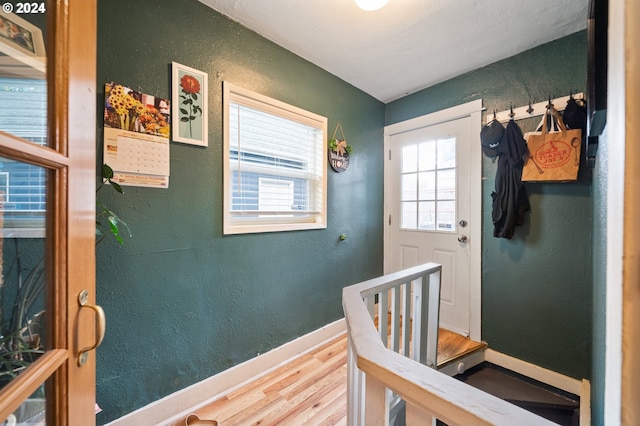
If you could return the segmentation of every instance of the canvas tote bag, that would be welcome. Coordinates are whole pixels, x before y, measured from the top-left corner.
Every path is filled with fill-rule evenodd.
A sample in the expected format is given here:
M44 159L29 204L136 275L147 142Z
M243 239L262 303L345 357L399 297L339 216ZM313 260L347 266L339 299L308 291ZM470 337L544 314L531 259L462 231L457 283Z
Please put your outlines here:
M558 111L554 108L548 108L543 118L541 132L532 132L525 135L529 152L524 165L522 175L522 181L546 182L553 181L557 182L576 181L579 168L582 134L581 129L567 129ZM558 131L547 131L548 126L553 129L554 123L557 127Z

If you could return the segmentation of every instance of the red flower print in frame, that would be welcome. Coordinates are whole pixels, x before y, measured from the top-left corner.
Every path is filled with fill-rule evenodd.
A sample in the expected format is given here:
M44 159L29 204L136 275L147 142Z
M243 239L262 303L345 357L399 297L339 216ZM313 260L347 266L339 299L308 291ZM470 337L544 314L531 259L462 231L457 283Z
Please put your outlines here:
M207 74L197 70L174 62L172 66L172 80L173 86L172 91L173 99L174 113L176 118L172 133L173 141L205 146L207 145L207 135L208 131L207 124Z

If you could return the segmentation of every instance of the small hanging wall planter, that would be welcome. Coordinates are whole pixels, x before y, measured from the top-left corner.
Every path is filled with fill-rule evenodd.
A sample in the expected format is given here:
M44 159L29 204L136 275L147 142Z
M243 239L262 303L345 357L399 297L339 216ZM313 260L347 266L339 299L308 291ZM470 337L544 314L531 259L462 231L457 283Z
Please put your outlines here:
M349 166L350 160L350 155L352 152L352 147L347 144L341 124L338 123L334 132L332 139L330 139L328 146L328 156L329 162L333 170L339 173L346 171ZM339 129L342 139L337 139L336 135Z

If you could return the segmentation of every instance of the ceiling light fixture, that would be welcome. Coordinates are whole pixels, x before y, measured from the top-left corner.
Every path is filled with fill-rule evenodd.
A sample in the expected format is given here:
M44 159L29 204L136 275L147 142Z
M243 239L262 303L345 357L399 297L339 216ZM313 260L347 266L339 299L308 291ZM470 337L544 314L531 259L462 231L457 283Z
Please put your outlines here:
M386 5L387 1L389 0L355 0L355 2L358 6L360 8L366 11L374 11L379 9Z

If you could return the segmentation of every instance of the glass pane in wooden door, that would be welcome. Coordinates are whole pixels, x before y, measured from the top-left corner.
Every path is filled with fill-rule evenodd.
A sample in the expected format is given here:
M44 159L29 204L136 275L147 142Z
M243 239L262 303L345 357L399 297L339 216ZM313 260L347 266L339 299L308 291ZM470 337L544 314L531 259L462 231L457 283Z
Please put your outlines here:
M30 151L32 144L48 147L47 88L45 43L46 9L43 2L35 4L5 2L0 13L0 154L0 191L0 392L12 401L11 408L21 403L5 421L7 406L0 404L5 413L0 420L12 424L45 424L45 383L55 369L52 365L42 372L40 367L50 363L50 356L45 356L47 351L53 349L50 333L52 309L47 297L51 293L46 279L48 266L45 261L45 227L47 208L47 179L54 172L42 166L37 151ZM26 386L27 391L15 392L11 389ZM24 8L37 7L27 13Z
M21 376L50 346L46 332L49 314L46 307L45 240L46 189L47 169L7 158L0 157L0 358L0 390ZM44 418L45 387L41 385L8 419L8 425L13 421L19 424Z
M10 2L6 2L0 12L0 131L5 132L40 145L47 145L47 103L46 58L44 37L46 33L45 29L46 9L20 14L6 12L16 7ZM44 6L44 3L34 3L30 5ZM29 3L18 3L23 6Z

